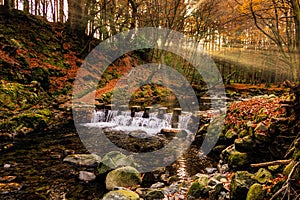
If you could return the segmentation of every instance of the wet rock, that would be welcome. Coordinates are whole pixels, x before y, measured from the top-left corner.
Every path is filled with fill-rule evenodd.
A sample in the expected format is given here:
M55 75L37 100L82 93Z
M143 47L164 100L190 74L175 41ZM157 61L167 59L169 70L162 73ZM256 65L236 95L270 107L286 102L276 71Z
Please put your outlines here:
M249 160L248 155L247 153L237 152L239 151L234 151L233 153L232 151L232 155L231 153L228 159L228 165L232 167L241 167L246 165L249 164Z
M116 187L127 187L136 186L140 184L142 180L140 173L134 168L129 166L125 166L127 167L122 167L114 170L110 172L107 174L105 184L106 182L106 188L107 190L111 190Z
M162 188L166 185L165 184L161 182L157 182L159 183L156 183L150 186L152 187L149 188L155 189Z
M73 164L81 166L94 167L100 162L101 158L98 156L94 154L72 154L74 155L69 155L62 161L67 162L68 162Z
M145 196L145 200L155 200L164 199L164 193L160 190L150 190Z
M230 199L234 200L245 199L246 199L247 195L247 193L250 187L255 181L254 178L253 180L254 175L246 171L237 171L232 178L232 180L230 186Z
M126 166L130 166L135 167L136 165L136 164L132 158L127 156L122 153L118 151L114 151L110 152L104 156L97 168L99 174L103 174L107 173L112 170L119 167Z
M256 126L255 131L258 131L265 132L269 129L268 128L263 122L261 122Z
M268 180L272 179L272 175L268 170L264 168L260 168L256 174L255 172L255 178L254 176L255 180L257 180L259 183L264 184L262 183L267 183L268 181Z
M114 190L116 191L111 191L104 195L103 199L101 200L139 200L140 198L138 194L134 192L127 190Z
M234 144L233 144L229 146L222 151L222 154L221 154L224 160L228 160L229 157L232 153L236 151L235 148Z
M248 132L246 129L243 129L240 133L239 131L238 137L240 138L244 138L242 137L248 136L249 133Z
M197 176L200 176L190 187L187 193L187 198L189 199L198 198L206 196L208 196L208 191L207 187L209 179L209 176L204 174L200 174Z
M135 130L137 131L132 131L127 134L131 137L139 138L143 139L151 137L150 136L147 132L140 130Z
M208 174L212 174L216 172L217 172L217 168L213 168L207 167L209 168L205 168L205 172Z
M91 172L85 171L80 171L79 174L79 179L83 181L88 182L95 180L96 178L95 174Z
M174 129L168 128L170 129L165 128L163 129L162 129L160 133L166 136L166 138L172 138L174 137L182 131L179 129Z
M254 183L250 188L247 194L246 200L261 200L265 199L266 191L264 190L262 185L257 183Z

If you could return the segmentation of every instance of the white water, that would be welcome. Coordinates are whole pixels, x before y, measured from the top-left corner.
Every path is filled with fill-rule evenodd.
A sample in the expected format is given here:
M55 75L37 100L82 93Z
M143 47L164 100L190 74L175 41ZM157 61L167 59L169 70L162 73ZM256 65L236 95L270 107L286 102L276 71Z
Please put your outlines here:
M108 128L115 127L122 127L122 130L126 129L130 130L145 129L146 133L153 132L158 132L164 128L171 128L172 113L168 113L164 114L163 119L158 118L156 113L150 113L150 118L142 118L144 112L136 112L135 117L131 117L131 111L124 111L120 112L116 110L107 110L107 117L105 117L105 111L101 110L102 111L94 111L92 116L91 123L88 123L87 126L91 126L103 128L108 127ZM179 129L187 129L191 117L191 113L184 113L179 116Z

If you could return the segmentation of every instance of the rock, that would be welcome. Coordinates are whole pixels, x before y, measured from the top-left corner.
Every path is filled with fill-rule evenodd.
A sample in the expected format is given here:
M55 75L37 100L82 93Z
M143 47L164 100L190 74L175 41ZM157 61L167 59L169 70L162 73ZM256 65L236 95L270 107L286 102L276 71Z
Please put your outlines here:
M68 162L76 165L90 167L95 167L100 162L101 158L98 156L94 154L72 154L74 155L69 155L62 161L67 162Z
M190 187L187 193L187 198L189 199L198 198L206 196L208 196L208 192L207 187L209 179L209 176L204 174L200 174L197 176L200 176Z
M152 184L150 188L155 189L162 188L166 185L165 184L161 182L156 182L158 183Z
M244 138L242 137L248 136L248 131L245 129L244 129L240 132L239 131L238 137L240 138Z
M213 173L218 171L218 169L217 168L213 168L207 167L209 168L205 168L205 172L208 174L213 174Z
M107 174L105 184L106 182L106 188L107 190L111 190L116 187L127 187L136 186L140 184L142 180L140 173L134 168L129 166L125 166L125 167L118 168L112 171Z
M116 169L117 167L126 166L130 166L135 167L136 165L134 161L131 157L129 157L118 151L114 151L110 152L104 156L97 168L99 174L103 174L107 173L113 169Z
M264 142L262 143L266 142L267 142L267 143L271 141L271 138L269 134L265 132L261 132L255 131L254 133L255 139L257 139L259 141Z
M234 166L241 167L246 165L249 164L249 160L248 155L247 153L243 153L236 151L235 151L229 156L228 161L228 165L232 167Z
M263 188L264 187L260 184L256 183L254 183L250 188L247 194L247 196L246 200L263 200L265 198L266 192Z
M272 175L268 170L264 168L260 168L256 174L255 172L255 178L254 176L255 180L257 180L259 183L264 184L262 183L267 183L268 181L268 180L272 179Z
M140 138L144 139L150 137L150 136L147 132L140 130L135 130L137 131L132 131L127 134L131 137Z
M265 132L269 129L268 128L263 122L261 122L256 126L255 131L258 131Z
M114 190L116 191L111 191L104 195L103 199L101 200L138 200L140 199L139 195L134 192L127 190Z
M222 154L221 154L224 160L228 160L228 158L235 150L236 152L234 144L233 144L229 146L222 151Z
M229 140L233 140L232 141L238 137L238 135L234 130L230 129L226 132L225 137L226 138Z
M283 173L286 176L288 176L290 173L293 167L294 167L296 163L294 160L292 161L284 168ZM295 170L292 176L291 177L291 178L296 180L300 180L300 165L298 165L298 166Z
M148 192L145 197L145 200L155 200L164 199L164 197L165 197L163 192L160 190L152 190Z
M230 199L235 200L246 199L247 195L247 193L250 187L255 181L254 178L253 180L254 175L246 171L237 171L232 178L232 180L230 186Z
M91 172L85 171L80 171L79 174L79 179L83 181L88 182L95 180L96 178L95 174Z
M166 136L166 138L172 138L174 137L182 131L183 130L178 129L168 128L163 128L160 133Z
M253 141L251 136L244 136L246 137L236 139L234 142L235 145L235 149L238 151L247 152L253 150L255 148L255 144L254 141Z

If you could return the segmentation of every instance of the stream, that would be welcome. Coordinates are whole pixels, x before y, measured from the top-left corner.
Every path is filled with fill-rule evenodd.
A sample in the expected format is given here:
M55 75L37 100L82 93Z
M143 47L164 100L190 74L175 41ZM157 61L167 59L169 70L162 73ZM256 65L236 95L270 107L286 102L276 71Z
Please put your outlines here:
M55 128L49 131L43 132L38 132L19 138L14 138L13 147L6 151L1 152L0 163L0 199L67 199L96 199L102 196L106 192L104 182L99 176L95 181L88 183L83 182L78 179L78 174L80 170L85 170L94 171L86 167L79 167L62 161L67 155L72 154L88 153L81 141L76 131L75 127L71 124ZM213 166L211 159L200 159L198 150L195 144L192 144L188 151L173 164L167 167L165 173L176 176L181 179L185 179L197 173L204 173L204 168Z

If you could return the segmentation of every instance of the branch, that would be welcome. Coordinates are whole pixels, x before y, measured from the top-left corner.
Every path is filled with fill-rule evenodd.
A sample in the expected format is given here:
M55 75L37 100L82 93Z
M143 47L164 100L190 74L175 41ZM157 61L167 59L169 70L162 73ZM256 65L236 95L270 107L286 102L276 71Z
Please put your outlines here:
M291 159L287 160L279 160L267 162L261 163L251 164L250 166L254 168L259 167L264 167L276 165L282 165L280 164L286 165L291 162Z

